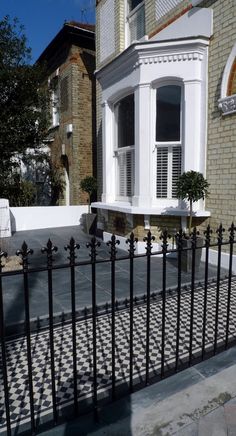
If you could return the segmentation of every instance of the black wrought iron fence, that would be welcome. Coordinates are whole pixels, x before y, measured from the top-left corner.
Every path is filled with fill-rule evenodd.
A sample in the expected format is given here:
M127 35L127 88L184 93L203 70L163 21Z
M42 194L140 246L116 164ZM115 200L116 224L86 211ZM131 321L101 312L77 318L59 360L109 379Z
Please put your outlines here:
M189 240L191 245L184 246L186 237L181 230L176 234L176 248L169 249L168 231L163 231L161 251L153 251L154 238L149 231L145 239L146 249L144 254L135 254L137 240L132 232L127 242L128 253L118 250L119 242L114 235L107 244L108 256L99 257L100 243L94 236L87 245L89 260L79 260L80 245L72 238L65 249L68 253L68 262L56 264L53 257L57 249L50 240L41 251L46 257L46 265L30 266L29 261L34 252L24 242L17 254L22 260L22 270L4 272L2 260L7 254L0 250L0 321L1 355L0 431L10 435L22 428L32 434L40 433L42 419L46 414L56 426L63 418L63 410L73 409L74 417L92 406L97 421L99 404L119 397L183 369L234 344L236 336L236 279L233 273L233 250L235 242L235 227L233 223L226 238L221 225L217 231L217 243L211 244L212 230L207 226L202 244L198 244L198 235L195 228ZM3 287L4 278L16 276L23 281L24 309L24 333L16 337L8 336L5 318L5 295L9 291ZM29 278L30 274L47 272L48 325L38 331L32 331L30 307L30 291ZM70 281L71 317L59 326L54 317L54 273L58 270L70 270ZM90 266L92 306L78 313L76 302L80 295L81 285L76 276L76 270ZM100 307L97 303L97 271L100 264L110 264L110 301ZM122 300L117 300L117 265L122 261L128 264L126 279L129 283L129 294ZM135 294L135 263L140 259L146 263L142 297ZM176 285L168 290L168 256L175 256ZM161 262L160 276L161 292L153 292L152 277L155 267L154 258ZM183 284L183 258L187 252L191 253L191 264L188 287ZM209 274L209 254L212 249L217 250L217 259L215 279L211 280ZM197 252L204 248L204 261L201 266L202 281L196 281L197 266L196 262ZM222 246L228 246L228 266L222 277ZM14 308L17 312L17 301Z

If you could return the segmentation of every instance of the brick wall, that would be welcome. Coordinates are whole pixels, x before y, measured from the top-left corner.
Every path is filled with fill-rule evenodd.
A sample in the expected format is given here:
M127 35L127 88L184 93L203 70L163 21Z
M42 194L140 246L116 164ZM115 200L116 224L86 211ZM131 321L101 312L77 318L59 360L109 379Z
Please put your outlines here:
M208 82L209 86L208 123L207 154L207 178L210 185L210 194L206 201L206 209L211 211L212 216L208 221L214 230L217 228L221 221L227 230L231 223L236 219L236 156L235 152L236 136L235 128L236 118L236 114L226 116L222 116L222 112L218 108L218 100L220 97L220 91L223 71L229 55L236 41L236 6L234 0L221 0L215 1L209 0L201 3L201 6L213 8L214 18L214 34L211 40L209 50L209 69Z
M61 85L60 118L60 126L52 130L50 136L55 139L51 145L53 161L56 166L60 168L62 174L64 174L63 165L68 158L70 189L70 205L83 204L87 203L87 194L80 190L80 181L88 175L96 174L96 151L95 147L96 139L96 115L95 80L94 76L95 64L95 53L88 49L84 49L73 44L63 55L61 52L57 62L64 61L60 66L59 81L59 86ZM73 125L73 134L66 134L66 127L69 123ZM66 157L62 158L62 144L64 144ZM61 195L60 202L61 205L65 204L65 198Z

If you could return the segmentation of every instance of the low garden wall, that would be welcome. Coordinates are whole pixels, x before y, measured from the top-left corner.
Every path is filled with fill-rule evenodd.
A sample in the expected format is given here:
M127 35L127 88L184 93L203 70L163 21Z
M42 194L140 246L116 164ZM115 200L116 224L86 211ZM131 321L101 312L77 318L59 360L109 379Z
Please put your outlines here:
M70 226L79 225L80 223L82 214L87 213L88 211L88 205L81 205L79 206L52 206L20 207L10 207L10 214L11 228L12 232L18 231L39 229L48 228Z

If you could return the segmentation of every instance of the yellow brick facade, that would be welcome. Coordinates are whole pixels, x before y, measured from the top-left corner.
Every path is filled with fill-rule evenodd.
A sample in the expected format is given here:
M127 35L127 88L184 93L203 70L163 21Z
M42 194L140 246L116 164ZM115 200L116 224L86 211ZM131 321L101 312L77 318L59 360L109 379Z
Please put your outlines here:
M235 0L204 0L197 7L213 8L213 17L214 29L209 46L208 87L208 119L207 123L206 176L210 186L210 194L206 201L205 208L212 214L209 219L194 220L194 224L204 231L208 222L215 229L222 223L227 230L232 222L236 220L236 156L235 152L236 138L235 127L236 113L224 116L218 106L220 95L223 73L227 60L236 41L236 5ZM146 34L150 37L157 33L192 7L191 1L185 0L180 3L157 22L155 18L155 2L151 0L145 0ZM120 43L116 42L116 51L113 58L119 54L124 48L124 31L122 40L122 27L120 20L124 23L124 0L116 1L117 15L117 25L116 38L120 39ZM180 226L180 218L151 217L151 230L158 235L159 229L165 227L171 230ZM231 72L228 90L229 94L236 94L236 60ZM134 221L134 232L143 238L144 230L144 217L141 215L137 217L138 224ZM101 111L98 120L98 154L101 164L102 160L101 140L102 136L101 127ZM99 179L102 180L102 167L98 165ZM109 218L109 231L114 231ZM100 65L98 60L97 67L98 69L107 63ZM98 107L100 95L98 92ZM97 30L99 38L99 26Z

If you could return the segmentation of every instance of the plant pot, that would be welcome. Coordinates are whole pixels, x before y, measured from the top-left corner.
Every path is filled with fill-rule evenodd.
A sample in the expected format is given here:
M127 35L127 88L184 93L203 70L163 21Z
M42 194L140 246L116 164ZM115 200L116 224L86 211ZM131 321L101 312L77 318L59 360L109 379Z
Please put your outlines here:
M188 273L192 271L192 244L191 239L183 239L183 250L181 254L181 267L182 271L187 272L189 272ZM199 270L202 252L202 248L204 245L204 238L200 237L197 237L196 241L195 260L195 271Z
M93 235L96 233L97 215L98 214L92 213L85 213L87 214L83 214L83 229L85 233Z

